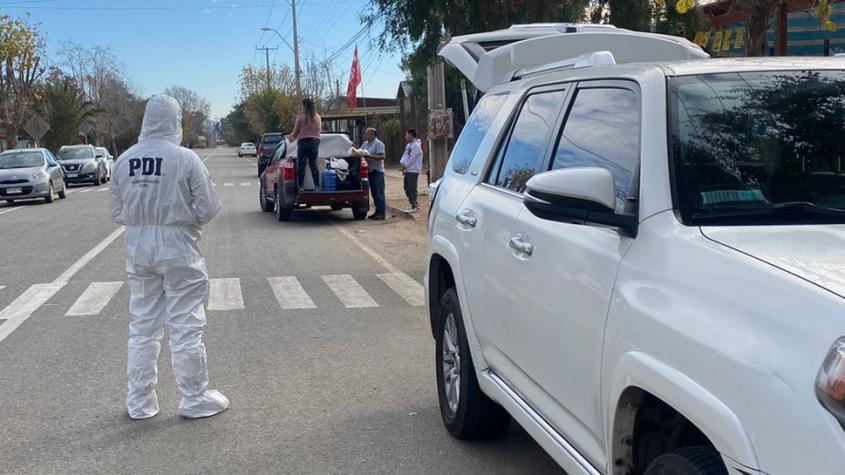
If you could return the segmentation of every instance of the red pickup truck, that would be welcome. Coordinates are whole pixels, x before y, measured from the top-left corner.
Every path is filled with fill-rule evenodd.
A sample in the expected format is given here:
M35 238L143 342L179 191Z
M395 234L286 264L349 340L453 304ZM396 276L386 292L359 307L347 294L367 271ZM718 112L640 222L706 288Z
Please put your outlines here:
M259 201L261 210L265 212L274 212L279 221L289 221L294 210L328 205L333 210L348 208L352 209L354 219L359 220L365 219L370 208L369 195L368 166L365 159L348 156L348 150L354 145L346 134L336 133L322 133L318 156L321 171L328 167L332 158L346 160L348 167L343 179L338 182L336 189L323 191L317 183L313 189L302 189L297 182L296 144L284 140L277 145L269 162L260 177ZM306 175L311 174L310 169L306 169Z

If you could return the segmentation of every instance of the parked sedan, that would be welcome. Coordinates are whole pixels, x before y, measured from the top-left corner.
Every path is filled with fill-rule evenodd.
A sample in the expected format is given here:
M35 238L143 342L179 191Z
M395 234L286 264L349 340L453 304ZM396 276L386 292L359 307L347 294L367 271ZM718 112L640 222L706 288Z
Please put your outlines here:
M45 149L24 149L22 150L10 150L0 154L0 198L12 204L15 200L32 199L44 199L46 203L52 203L56 194L62 199L66 198L66 185L63 171L50 152Z
M108 175L105 158L98 153L94 146L90 145L75 145L73 146L62 146L58 153L58 159L65 172L65 178L68 183L89 182L96 186L106 182Z

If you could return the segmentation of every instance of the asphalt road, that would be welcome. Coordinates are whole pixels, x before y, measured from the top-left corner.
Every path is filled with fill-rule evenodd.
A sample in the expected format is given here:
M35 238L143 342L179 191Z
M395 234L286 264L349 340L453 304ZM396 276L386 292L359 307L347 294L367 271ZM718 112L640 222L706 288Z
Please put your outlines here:
M205 229L204 246L213 288L205 338L212 386L231 398L232 409L214 418L188 422L177 415L178 396L171 375L166 344L160 357L159 394L161 413L149 421L130 421L124 410L125 351L128 320L128 290L124 282L121 229L108 221L108 186L74 188L68 199L51 204L0 204L0 450L0 473L560 473L554 462L517 426L500 440L468 443L450 438L441 425L435 390L434 347L421 298L423 273L424 237L420 223L399 218L381 222L354 222L350 211L309 210L296 213L290 223L281 223L258 209L255 159L238 159L234 149L201 150L225 205L220 215ZM292 288L298 298L278 300L274 290Z

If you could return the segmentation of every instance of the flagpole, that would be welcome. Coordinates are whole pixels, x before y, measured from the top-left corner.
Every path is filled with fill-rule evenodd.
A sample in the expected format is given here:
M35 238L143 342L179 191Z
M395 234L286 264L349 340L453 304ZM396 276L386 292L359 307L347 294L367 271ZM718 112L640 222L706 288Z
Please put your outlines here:
M361 74L360 81L361 95L363 108L366 109L366 99L364 91L364 85L363 76L364 78L363 72L360 67L360 60L359 63L359 71L361 71L360 76ZM367 113L365 110L365 128L368 124L368 122ZM356 44L356 50L357 48L357 42Z

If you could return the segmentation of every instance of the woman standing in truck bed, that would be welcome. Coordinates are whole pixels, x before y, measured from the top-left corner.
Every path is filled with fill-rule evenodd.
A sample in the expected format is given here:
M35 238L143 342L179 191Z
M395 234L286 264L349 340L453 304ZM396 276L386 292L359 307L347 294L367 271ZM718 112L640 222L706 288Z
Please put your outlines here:
M297 151L297 161L298 185L301 191L304 187L304 182L306 161L310 168L315 188L319 185L319 173L317 163L321 129L321 116L315 112L313 101L309 98L302 100L302 109L295 122L294 129L289 138L291 142L298 140Z

